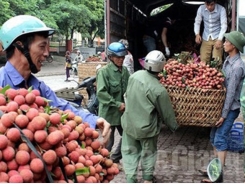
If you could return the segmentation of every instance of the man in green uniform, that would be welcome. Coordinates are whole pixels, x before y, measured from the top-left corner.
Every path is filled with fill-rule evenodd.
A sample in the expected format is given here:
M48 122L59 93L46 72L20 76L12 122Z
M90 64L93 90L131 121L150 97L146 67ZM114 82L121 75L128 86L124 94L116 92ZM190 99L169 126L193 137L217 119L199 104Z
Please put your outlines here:
M108 46L107 51L107 56L111 62L106 65L98 70L97 77L97 94L99 102L99 116L104 118L110 123L111 127L111 133L108 144L106 147L110 152L114 143L114 135L116 128L122 137L121 117L125 109L125 105L123 96L126 91L127 86L128 82L128 79L130 75L127 69L123 64L124 58L128 53L126 47L121 43L117 42L113 42ZM121 139L115 151L111 156L111 158L115 163L119 163L120 159L122 158L121 153Z
M144 66L145 70L138 71L132 74L129 80L125 98L126 109L122 117L122 124L123 132L121 153L122 151L122 162L124 171L125 171L127 182L132 183L137 183L137 168L141 157L142 176L145 182L153 182L153 174L157 156L157 141L163 122L174 132L178 127L175 116L169 96L165 88L160 83L158 79L158 73L162 71L165 62L165 58L162 52L155 50L150 52L149 52L145 59Z

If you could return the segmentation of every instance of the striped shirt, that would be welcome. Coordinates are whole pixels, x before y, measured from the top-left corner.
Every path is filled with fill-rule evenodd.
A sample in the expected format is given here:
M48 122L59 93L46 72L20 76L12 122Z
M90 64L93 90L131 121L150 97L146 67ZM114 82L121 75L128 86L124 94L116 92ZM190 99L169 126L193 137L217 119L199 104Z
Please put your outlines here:
M240 94L242 89L243 81L243 80L245 76L245 65L240 56L240 53L239 53L232 57L228 56L225 61L222 69L225 75L225 79L224 83L226 90L226 96L225 101L222 112L222 118L226 118L229 111L232 110L240 109L241 106L240 101Z
M224 7L218 4L215 4L215 8L211 13L206 7L206 5L202 5L198 8L196 18L195 17L194 29L195 35L200 34L200 27L202 20L204 23L204 30L202 36L203 39L207 41L208 41L210 37L212 40L219 39L217 40L222 40L225 32L226 32L227 28L227 18L226 11Z

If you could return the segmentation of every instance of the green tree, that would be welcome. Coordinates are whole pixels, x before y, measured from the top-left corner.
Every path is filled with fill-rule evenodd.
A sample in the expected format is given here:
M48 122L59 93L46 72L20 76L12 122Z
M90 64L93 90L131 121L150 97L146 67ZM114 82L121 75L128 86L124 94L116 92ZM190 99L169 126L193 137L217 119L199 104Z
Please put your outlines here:
M89 0L85 0L85 4L93 14L91 21L90 19L91 26L87 28L87 35L82 34L90 39L88 40L91 46L96 36L101 36L99 37L104 38L104 1L102 0L92 0L94 1Z
M66 39L73 39L73 33L77 32L81 33L83 37L87 37L92 43L96 35L104 37L104 11L103 0L1 0L0 3L1 10L0 15L0 23L1 25L8 19L13 16L19 15L26 14L32 15L37 17L44 21L46 25L55 29L58 35L64 35Z
M51 0L5 0L1 0L0 4L1 10L0 23L1 25L7 20L11 17L18 15L22 15L26 14L35 16L39 18L45 22L47 26L49 26L53 28L58 29L58 27L56 23L56 19L54 19L52 11L50 8L51 3L49 1Z
M8 0L1 0L0 3L1 10L0 13L0 25L1 25L7 20L15 13L13 11L10 7L10 2L9 4Z
M91 13L85 5L81 4L74 4L73 2L65 1L61 1L61 2L55 5L56 6L52 8L57 10L55 11L60 11L59 13L59 17L57 17L56 21L59 28L60 33L64 35L65 35L66 39L73 39L73 34L75 31L79 32L83 31L83 29L90 26Z

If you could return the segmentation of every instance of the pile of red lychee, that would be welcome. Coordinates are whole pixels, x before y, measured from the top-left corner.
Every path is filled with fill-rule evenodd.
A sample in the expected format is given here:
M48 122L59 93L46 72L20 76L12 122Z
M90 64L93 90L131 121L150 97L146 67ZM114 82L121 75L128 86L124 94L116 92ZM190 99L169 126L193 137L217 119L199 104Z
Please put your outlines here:
M83 122L81 117L77 116L69 110L63 111L49 106L49 101L41 97L39 90L26 89L22 88L16 90L8 87L0 88L0 108L1 112L0 121L0 182L19 183L31 183L36 182L40 183L47 182L64 182L95 183L110 182L119 172L118 165L110 159L108 150L104 148L99 140L99 132L89 127L88 122ZM31 149L30 142L33 146Z

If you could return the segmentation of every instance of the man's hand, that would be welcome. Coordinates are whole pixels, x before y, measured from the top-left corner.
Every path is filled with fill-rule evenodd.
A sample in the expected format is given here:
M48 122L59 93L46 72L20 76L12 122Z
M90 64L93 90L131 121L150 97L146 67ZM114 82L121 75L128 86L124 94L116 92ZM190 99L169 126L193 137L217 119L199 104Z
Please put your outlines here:
M218 49L222 48L223 44L224 43L220 40L216 40L215 45L214 45L216 49Z
M216 123L215 125L216 127L220 127L223 123L224 122L224 118L221 117Z
M168 47L165 47L166 56L169 57L170 55L170 51Z
M202 40L201 36L198 34L197 34L195 38L195 42L198 44L201 44Z
M121 112L125 111L125 103L121 103L120 108L119 106L119 111L123 111Z
M110 124L103 118L98 118L96 124L99 129L100 129L103 139L103 145L104 147L107 143L109 139L111 131L110 126Z

